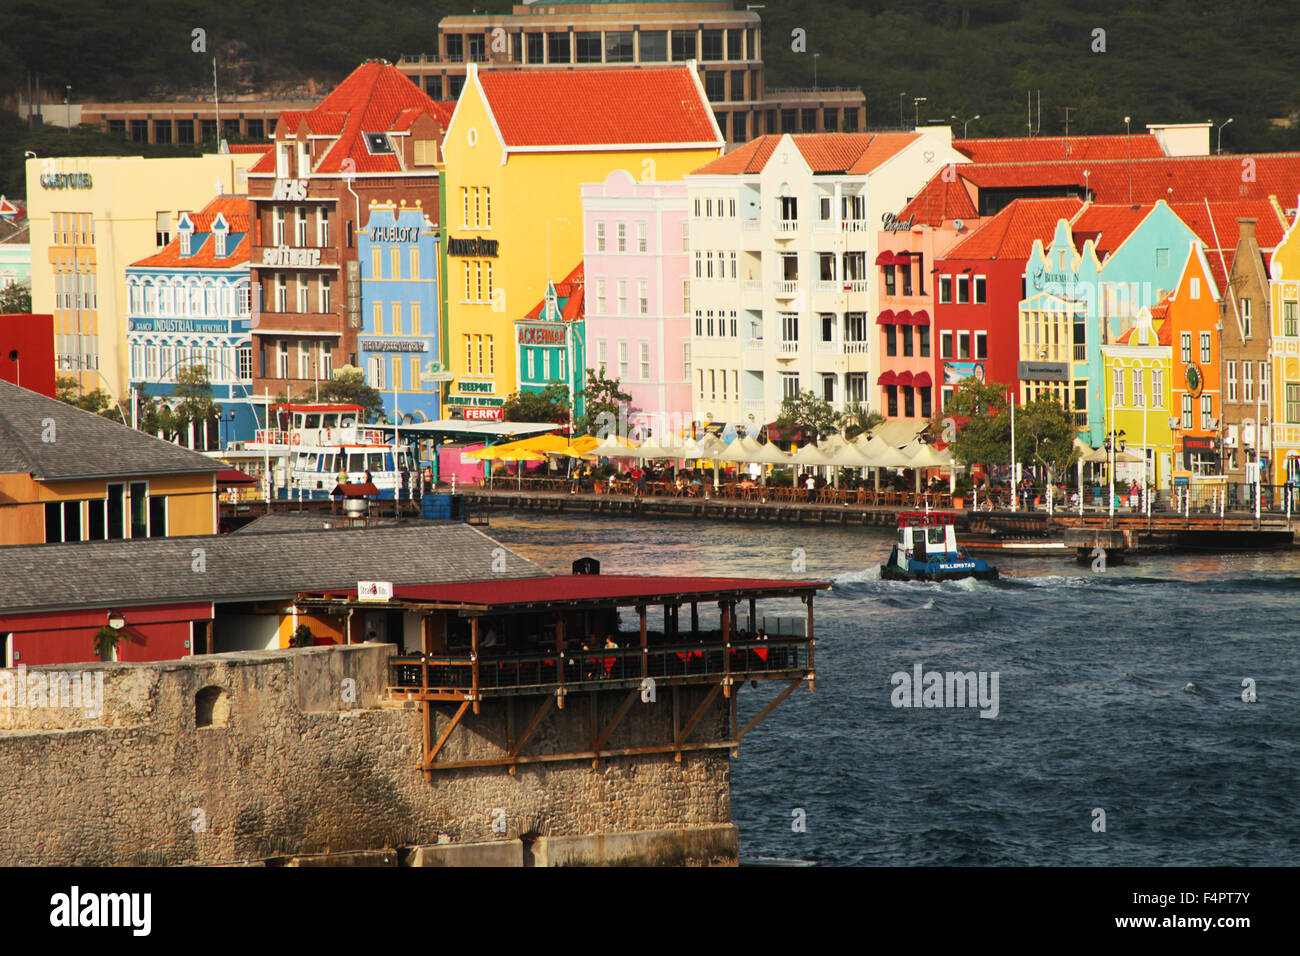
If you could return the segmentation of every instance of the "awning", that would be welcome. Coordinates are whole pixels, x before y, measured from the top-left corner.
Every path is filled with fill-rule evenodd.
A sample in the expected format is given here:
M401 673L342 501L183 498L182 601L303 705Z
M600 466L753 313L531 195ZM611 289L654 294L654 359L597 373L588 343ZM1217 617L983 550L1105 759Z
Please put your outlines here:
M912 313L908 310L901 310L895 314L895 324L902 325L909 325L913 324Z
M881 266L893 265L897 263L897 258L892 251L881 251L875 261L876 265Z
M897 381L900 386L909 387L913 384L913 373L910 371L903 371L897 375Z
M893 370L887 370L879 375L877 381L880 386L892 386L898 384L897 375Z
M896 324L896 317L894 311L889 309L883 311L878 315L876 325L889 325Z
M237 469L223 469L216 474L216 484L219 486L226 486L252 484L256 484L258 480L255 478Z
M930 324L930 318L926 310L918 310L912 313L912 324L920 326L925 326Z
M913 378L913 385L916 387L930 387L932 383L930 373L926 371L923 371L916 374Z

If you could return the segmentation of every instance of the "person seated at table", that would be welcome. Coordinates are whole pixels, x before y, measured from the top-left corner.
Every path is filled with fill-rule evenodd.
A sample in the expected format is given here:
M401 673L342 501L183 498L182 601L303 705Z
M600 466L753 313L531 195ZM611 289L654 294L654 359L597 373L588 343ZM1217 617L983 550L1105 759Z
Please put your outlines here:
M675 488L678 494L681 494L686 489L686 484L682 476L680 474L676 476L675 484Z
M607 635L605 640L604 647L607 649L618 649L620 645L615 641L612 635Z

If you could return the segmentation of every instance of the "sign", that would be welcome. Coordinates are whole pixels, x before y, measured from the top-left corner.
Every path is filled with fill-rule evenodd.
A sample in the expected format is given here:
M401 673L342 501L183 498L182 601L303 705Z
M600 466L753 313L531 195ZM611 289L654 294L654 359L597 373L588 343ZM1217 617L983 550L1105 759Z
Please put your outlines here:
M894 233L904 231L910 231L913 227L915 216L911 216L908 220L904 221L900 220L892 213L885 213L882 218L883 222L883 230L889 232Z
M1040 381L1057 381L1064 382L1069 381L1069 367L1067 363L1028 362L1022 361L1018 362L1017 377L1023 381L1031 380Z
M419 226L372 226L371 231L370 242L418 242L420 233Z
M393 586L391 582L373 581L359 581L357 587L359 601L375 601L380 602L392 600L393 592Z
M519 344L532 345L566 345L566 326L533 326L517 328L517 339Z
M299 201L307 199L308 183L307 179L280 179L276 181L271 200L280 201Z
M230 332L229 323L225 321L215 320L210 321L186 319L142 319L132 320L130 324L130 331L153 332L186 333L207 333L226 334Z
M504 404L504 399L495 397L477 396L449 395L446 400L448 405L465 406L477 406L481 407L490 406L500 406Z
M420 381L426 383L436 383L449 382L454 378L454 374L449 370L444 370L440 362L430 362L425 364L424 368L420 374Z
M386 352L421 353L429 351L429 344L427 339L409 339L385 338L383 339L358 339L358 346L361 351L370 352Z
M496 408L474 408L472 407L463 409L463 418L468 421L485 420L502 420L502 409L498 407Z
M1196 450L1213 451L1215 447L1215 440L1211 437L1198 437L1188 436L1183 438L1183 445L1185 450Z
M498 257L498 241L480 238L464 239L451 238L448 243L448 256L477 256Z
M1203 376L1198 366L1193 363L1186 366L1184 371L1187 391L1193 400L1200 395L1203 384Z
M944 385L955 385L966 378L973 377L982 384L985 380L985 371L983 362L944 362Z
M47 189L88 189L93 188L93 181L90 173L60 173L58 174L41 174L40 179L40 185Z
M490 394L494 392L494 382L488 381L461 381L458 386L460 392L486 393Z
M278 247L267 247L263 249L262 266L319 266L321 259L321 250L317 248L293 248L284 246Z

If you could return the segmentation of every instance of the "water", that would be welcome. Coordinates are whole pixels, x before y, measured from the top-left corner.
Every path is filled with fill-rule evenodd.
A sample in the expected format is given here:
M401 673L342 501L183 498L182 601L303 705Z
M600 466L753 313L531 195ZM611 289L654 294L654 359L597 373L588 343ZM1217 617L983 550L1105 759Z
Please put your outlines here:
M817 692L800 688L747 736L732 766L732 816L740 831L742 856L795 857L831 864L1200 865L1292 865L1300 848L1300 659L1296 641L1300 588L1300 552L1193 557L1153 556L1098 572L1059 557L998 559L1003 581L929 584L880 581L879 570L892 536L884 530L493 514L491 534L544 567L566 573L573 559L588 553L602 561L602 572L801 577L835 582L815 599ZM895 708L890 676L919 662L928 670L999 672L999 714L981 719L977 709ZM775 682L744 689L738 701L742 725L780 691ZM800 614L798 602L760 602L760 612ZM1242 702L1244 678L1254 680L1258 702ZM1093 832L1096 809L1105 811L1105 832ZM806 571L792 572L802 548ZM806 832L794 832L800 809Z

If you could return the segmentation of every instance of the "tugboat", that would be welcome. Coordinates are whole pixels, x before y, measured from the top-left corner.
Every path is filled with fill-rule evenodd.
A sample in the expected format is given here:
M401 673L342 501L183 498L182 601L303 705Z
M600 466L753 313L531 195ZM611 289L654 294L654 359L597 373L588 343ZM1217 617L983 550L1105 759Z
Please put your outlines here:
M940 512L924 513L899 513L898 540L886 564L881 566L881 577L885 580L928 581L956 580L971 577L984 580L998 579L998 571L983 560L972 558L967 551L957 545L953 514Z

